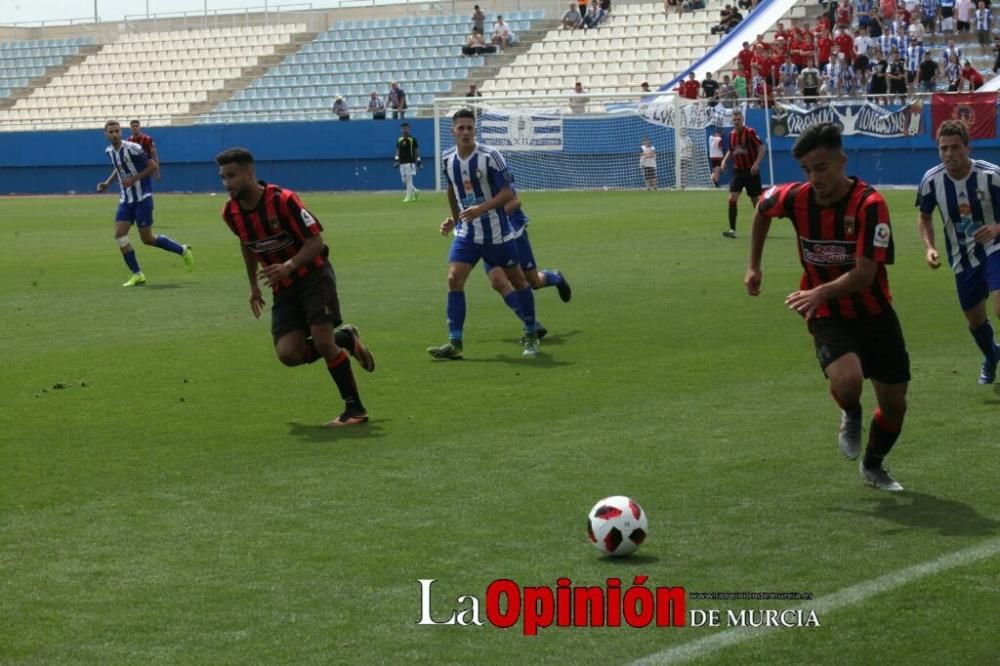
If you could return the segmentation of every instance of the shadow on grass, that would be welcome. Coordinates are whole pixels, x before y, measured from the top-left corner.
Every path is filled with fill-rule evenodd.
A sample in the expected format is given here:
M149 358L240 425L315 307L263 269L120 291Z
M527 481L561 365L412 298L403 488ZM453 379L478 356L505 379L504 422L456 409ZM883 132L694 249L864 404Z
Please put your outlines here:
M599 563L608 566L629 566L655 564L661 559L653 555L643 554L633 555L622 557L614 557L606 556L599 559Z
M167 290L178 289L183 288L184 285L177 283L164 283L150 284L146 283L148 284L142 285L145 289L152 290Z
M869 510L851 509L835 509L839 511L874 517L896 523L900 526L936 530L943 536L989 536L997 533L1000 522L980 514L970 505L953 500L944 499L920 492L905 491L898 494L885 493L867 498L870 504Z
M380 424L371 422L355 426L333 427L326 427L321 424L306 424L295 422L289 422L289 434L304 441L324 443L347 440L358 440L378 438L384 436L383 430Z
M520 355L514 356L474 357L465 357L461 360L449 362L474 363L504 363L512 365L523 366L526 368L536 367L555 367L575 365L571 362L559 360L541 351L536 357L528 358ZM446 365L442 362L438 362L439 365Z
M583 332L580 330L574 330L558 333L549 332L541 341L540 345L543 350L547 346L554 345L556 346L561 345ZM514 344L521 344L518 339L505 338L498 340L501 342L510 342Z

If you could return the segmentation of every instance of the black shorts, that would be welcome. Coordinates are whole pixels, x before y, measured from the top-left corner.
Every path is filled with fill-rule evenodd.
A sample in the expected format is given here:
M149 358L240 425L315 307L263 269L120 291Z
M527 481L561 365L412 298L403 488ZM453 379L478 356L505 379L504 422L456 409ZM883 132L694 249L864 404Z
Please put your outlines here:
M335 328L343 322L340 311L335 275L332 267L328 263L324 268L312 272L296 284L277 293L273 298L271 332L275 343L286 334L302 330L307 332L310 325L329 323Z
M643 166L642 168L644 179L648 180L656 178L656 167Z
M710 158L710 165L713 169L716 168L721 167L722 159L723 158L718 158L712 157L714 158Z
M750 169L734 169L732 178L730 182L729 192L739 194L744 188L750 198L759 197L762 192L762 187L760 177L760 173L753 174Z
M869 59L867 55L859 55L855 58L853 66L855 71L867 71L869 66Z
M824 374L827 366L848 353L855 353L861 361L864 377L888 384L898 384L910 381L910 364L900 324L894 311L891 310L878 316L855 320L824 318L809 320L808 327L814 339L816 355Z
M954 7L940 7L941 17L942 19L946 19L954 17Z

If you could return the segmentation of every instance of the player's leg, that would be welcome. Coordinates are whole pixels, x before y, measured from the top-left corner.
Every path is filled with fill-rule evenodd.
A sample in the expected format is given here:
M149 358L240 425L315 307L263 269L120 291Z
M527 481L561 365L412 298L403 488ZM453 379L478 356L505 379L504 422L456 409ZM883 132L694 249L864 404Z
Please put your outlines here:
M405 163L401 163L399 166L400 177L405 189L405 197L403 202L408 202L412 201L411 183L409 175L409 164Z
M969 330L977 346L984 355L978 379L979 384L990 384L996 381L996 368L1000 357L995 340L994 331L988 315L987 302L990 291L989 280L994 279L1000 283L1000 268L994 269L996 276L991 276L988 270L991 266L990 256L986 263L963 271L955 275L957 291L960 305L967 320ZM1000 264L1000 258L998 258L993 264ZM1000 289L1000 284L996 284L996 289Z
M723 236L731 238L736 238L736 225L738 213L738 198L744 187L743 179L739 172L734 170L729 189L728 204L728 219L729 229L723 232Z
M882 490L899 491L904 488L893 479L882 463L899 438L907 408L906 395L910 378L910 362L901 328L894 312L890 311L864 323L865 330L861 338L861 356L865 374L871 378L878 404L870 423L868 442L859 469L863 480L866 484Z
M523 354L530 357L538 353L538 326L535 313L535 306L532 288L528 282L519 263L515 263L503 268L515 291L513 295L517 298L518 308L524 328L524 347ZM512 242L505 245L513 245Z
M522 271L526 279L533 290L549 287L555 287L559 293L560 299L564 302L569 302L572 296L572 290L567 280L560 270L556 269L538 271L526 226L521 235L515 241Z
M118 208L115 224L114 236L126 264L132 274L129 280L122 286L129 287L145 283L146 280L140 268L128 235L131 225L131 209L129 204L121 203Z
M194 261L190 246L179 244L167 236L155 234L152 229L153 221L153 197L148 197L135 204L136 225L139 230L140 236L144 244L180 255L184 260L186 266L189 271L193 269Z
M760 173L759 171L755 174L751 174L746 189L748 197L751 199L753 209L756 210L760 197L763 191Z
M841 410L841 422L838 434L838 446L843 456L852 461L860 455L863 417L860 401L862 393L864 376L861 360L856 351L852 331L842 323L825 318L809 320L809 330L813 337L815 350L820 366L830 383L830 394Z
M439 347L430 347L427 351L433 358L452 359L462 359L464 322L466 315L466 303L464 286L470 272L480 257L476 249L456 238L450 253L447 279L448 289L446 310L449 335L448 343Z

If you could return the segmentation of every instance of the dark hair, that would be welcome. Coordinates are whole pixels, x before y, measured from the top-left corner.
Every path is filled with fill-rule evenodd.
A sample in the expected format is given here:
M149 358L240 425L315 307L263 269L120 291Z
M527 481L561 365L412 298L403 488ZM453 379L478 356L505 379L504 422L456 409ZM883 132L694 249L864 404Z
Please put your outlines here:
M937 133L938 142L942 136L958 136L964 145L969 146L970 140L967 124L959 120L945 120L939 127Z
M105 131L106 130L112 126L117 126L121 127L119 121L115 120L107 120L104 126Z
M134 119L129 122L129 125L135 124L139 124L141 125L140 121L138 119Z
M462 108L455 112L452 117L452 121L455 122L459 120L464 118L469 119L475 121L475 116L474 112L470 109L466 108Z
M218 165L222 166L227 164L234 163L245 166L254 164L254 159L252 155L246 148L234 147L225 150L216 155L215 160Z
M803 132L796 141L792 149L793 156L798 159L819 148L841 151L843 145L840 127L834 123L824 122L810 127Z
M404 123L401 124L401 127L405 127L409 128L410 127L409 123L404 122Z

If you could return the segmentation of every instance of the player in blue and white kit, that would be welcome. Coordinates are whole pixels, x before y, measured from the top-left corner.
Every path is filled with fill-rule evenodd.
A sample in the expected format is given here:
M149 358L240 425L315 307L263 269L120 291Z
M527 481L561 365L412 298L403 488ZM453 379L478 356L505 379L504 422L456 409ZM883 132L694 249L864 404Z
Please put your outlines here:
M522 321L525 329L524 356L535 356L538 351L534 297L521 268L512 229L504 206L514 198L512 173L502 155L494 148L477 144L475 137L475 115L470 109L461 109L452 116L452 131L456 147L445 152L442 158L442 167L448 183L447 192L451 216L440 225L443 236L454 230L454 236L449 255L447 315L450 340L444 345L427 349L433 358L461 359L463 351L463 332L466 309L464 285L474 265L481 259L503 268L514 289L505 299Z
M138 144L122 140L120 124L116 121L108 121L104 128L105 135L111 145L104 150L113 164L113 170L107 179L97 184L97 192L103 192L116 177L120 183L121 194L116 214L114 235L126 263L133 275L123 286L128 287L144 284L146 279L140 268L128 236L131 225L136 224L144 244L155 246L182 256L188 271L193 270L193 255L189 246L179 244L168 237L154 234L151 229L153 222L153 202L150 176L157 172L159 166L156 161L146 155L142 147Z
M995 382L1000 354L986 308L987 297L991 292L996 316L1000 320L1000 167L989 162L969 159L971 149L967 127L962 121L951 120L943 122L938 130L937 141L942 164L927 171L920 185L916 203L919 208L919 230L926 249L926 261L933 270L940 266L939 255L935 245L931 213L938 207L943 223L948 262L955 274L959 301L967 319L971 334L984 356L978 382L983 385Z
M569 302L572 296L572 289L560 270L538 270L532 248L528 238L527 225L530 221L524 212L520 200L515 190L515 197L504 206L512 229L522 271L528 283L534 291L547 287L556 287L562 302ZM502 267L491 264L488 260L484 260L484 269L493 287L513 309L513 307L507 297L514 289ZM536 330L539 340L543 339L548 332L536 318Z

